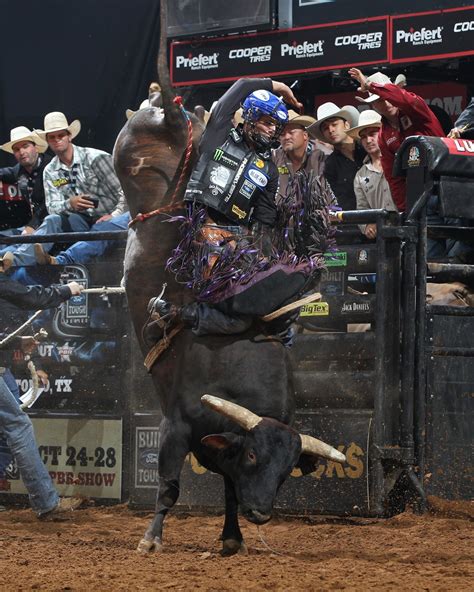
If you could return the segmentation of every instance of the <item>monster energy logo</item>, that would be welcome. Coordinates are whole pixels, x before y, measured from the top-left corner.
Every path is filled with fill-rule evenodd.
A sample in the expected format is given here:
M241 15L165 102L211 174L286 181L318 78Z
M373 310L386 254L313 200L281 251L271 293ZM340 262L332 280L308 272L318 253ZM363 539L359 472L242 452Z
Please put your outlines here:
M222 163L226 165L231 169L235 169L239 166L239 161L232 158L227 154L226 154L222 148L216 148L213 159L216 162L222 161Z

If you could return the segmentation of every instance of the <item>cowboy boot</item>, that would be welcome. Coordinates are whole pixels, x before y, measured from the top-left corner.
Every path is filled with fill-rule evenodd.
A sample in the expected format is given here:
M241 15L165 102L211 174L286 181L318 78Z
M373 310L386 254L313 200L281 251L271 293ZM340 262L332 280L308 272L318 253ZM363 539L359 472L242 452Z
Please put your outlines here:
M58 265L56 258L47 253L44 249L41 244L37 243L34 246L34 251L36 260L38 264L43 265Z

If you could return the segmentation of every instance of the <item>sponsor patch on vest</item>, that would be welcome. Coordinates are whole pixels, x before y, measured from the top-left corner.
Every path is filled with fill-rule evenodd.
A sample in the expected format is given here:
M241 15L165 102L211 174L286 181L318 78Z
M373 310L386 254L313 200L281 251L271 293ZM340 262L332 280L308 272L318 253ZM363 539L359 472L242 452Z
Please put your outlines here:
M260 187L264 187L267 185L268 181L268 177L261 171L255 168L251 168L247 171L246 176L258 186Z
M265 164L263 160L259 159L257 159L254 164L255 164L256 167L260 169L264 168Z
M246 217L247 213L243 210L241 210L238 206L234 204L231 209L232 213L236 215L240 220L242 220Z
M252 196L256 188L256 185L255 185L246 179L245 179L239 191L240 195L241 194L249 200Z
M219 187L225 188L228 182L231 175L231 171L223 166L219 165L211 169L210 174L210 179L212 184Z
M213 160L217 162L221 162L233 170L237 169L240 163L240 162L226 152L221 148L217 148L214 153Z

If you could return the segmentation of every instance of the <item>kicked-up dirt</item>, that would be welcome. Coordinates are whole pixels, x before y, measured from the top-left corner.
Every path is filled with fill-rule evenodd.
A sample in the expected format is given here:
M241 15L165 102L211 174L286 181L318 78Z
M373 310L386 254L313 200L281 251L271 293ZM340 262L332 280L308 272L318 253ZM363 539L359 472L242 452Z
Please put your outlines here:
M72 512L69 519L59 522L39 522L31 511L14 509L0 513L0 590L108 591L143 590L184 590L229 591L252 590L324 590L465 591L474 589L472 550L474 545L473 505L468 502L445 502L433 498L430 512L422 516L408 512L389 519L315 517L310 519L277 519L259 528L242 520L241 524L249 554L221 557L219 537L223 518L173 515L166 520L162 553L143 556L137 554L135 549L152 515L130 511L126 506L87 508Z

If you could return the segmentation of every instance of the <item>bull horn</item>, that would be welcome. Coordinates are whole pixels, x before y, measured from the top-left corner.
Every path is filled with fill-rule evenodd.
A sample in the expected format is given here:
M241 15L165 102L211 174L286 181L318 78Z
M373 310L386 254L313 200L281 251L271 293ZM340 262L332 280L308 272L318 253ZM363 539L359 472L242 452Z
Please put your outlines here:
M212 395L205 394L201 397L201 401L203 404L231 420L235 422L245 430L250 431L259 424L262 419L260 417L249 410L239 405Z
M311 455L323 457L329 460L341 463L346 462L346 458L344 454L331 446L313 437L306 435L300 435L302 447L302 452Z

